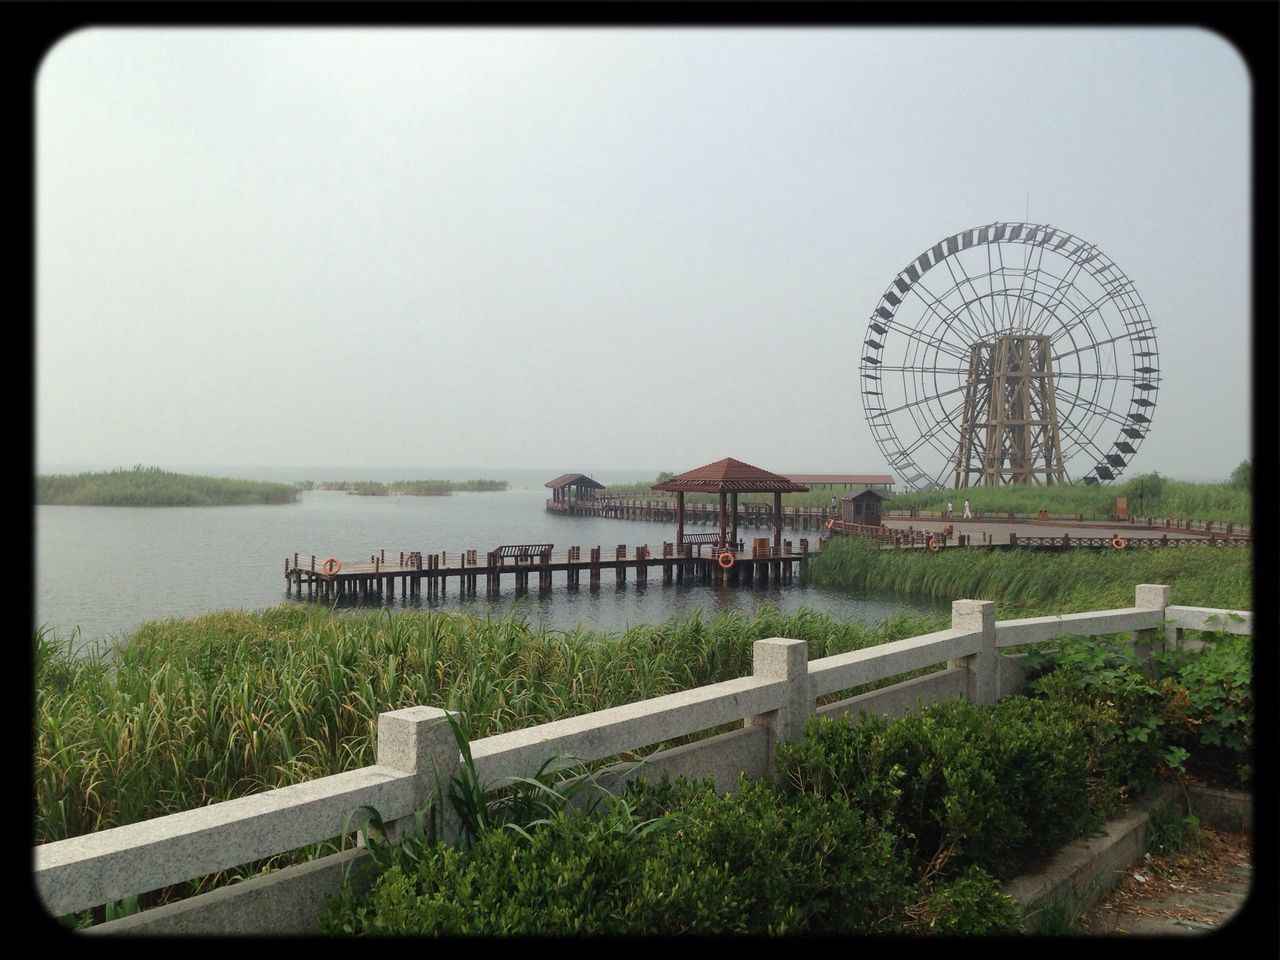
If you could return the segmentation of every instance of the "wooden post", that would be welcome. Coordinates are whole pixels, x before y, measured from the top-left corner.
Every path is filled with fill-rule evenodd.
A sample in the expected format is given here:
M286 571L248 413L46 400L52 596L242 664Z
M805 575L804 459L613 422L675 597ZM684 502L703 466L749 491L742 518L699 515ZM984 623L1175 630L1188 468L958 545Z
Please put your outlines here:
M774 517L774 553L781 553L783 520L782 495L781 491L774 491L773 509Z

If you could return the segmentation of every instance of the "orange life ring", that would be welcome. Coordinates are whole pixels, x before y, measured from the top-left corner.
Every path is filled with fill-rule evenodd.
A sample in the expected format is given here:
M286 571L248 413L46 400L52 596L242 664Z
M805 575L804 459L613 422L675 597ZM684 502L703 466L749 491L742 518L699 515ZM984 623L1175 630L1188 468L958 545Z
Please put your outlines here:
M834 518L833 518L828 521L827 528L829 530L833 528L834 522Z
M331 557L324 561L322 565L322 571L327 575L332 576L341 570L341 562L337 558Z
M718 555L717 560L720 566L724 569L730 569L734 564L735 558L732 552L725 550Z
M1117 535L1114 535L1111 541L1113 548L1120 550L1126 548L1126 541Z
M936 552L940 549L940 545L937 539L933 537L930 537L927 542L927 546L930 551Z

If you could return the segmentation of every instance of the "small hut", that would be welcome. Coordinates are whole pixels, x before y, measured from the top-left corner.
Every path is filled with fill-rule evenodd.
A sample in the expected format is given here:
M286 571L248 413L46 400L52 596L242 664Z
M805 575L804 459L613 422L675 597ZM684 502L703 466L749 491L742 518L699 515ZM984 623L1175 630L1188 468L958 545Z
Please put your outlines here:
M781 498L783 492L807 492L808 488L781 476L731 458L726 458L653 485L652 489L676 493L676 546L678 551L683 545L684 495L688 492L719 493L719 547L737 543L738 513L738 493L770 492L774 494L773 514L774 548L780 555L782 544L782 513Z
M843 522L873 526L881 526L882 501L887 500L889 496L875 489L868 489L854 496L841 498L841 513Z
M546 483L546 487L552 490L554 496L550 505L553 509L567 510L571 505L593 497L593 490L604 489L604 485L583 474L573 473L560 476ZM587 491L585 496L583 490Z

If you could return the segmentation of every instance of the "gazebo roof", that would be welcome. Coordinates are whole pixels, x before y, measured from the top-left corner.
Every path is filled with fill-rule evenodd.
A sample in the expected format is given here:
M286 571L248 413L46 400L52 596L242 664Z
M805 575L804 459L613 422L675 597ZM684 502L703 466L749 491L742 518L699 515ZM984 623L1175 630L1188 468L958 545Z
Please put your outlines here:
M726 458L673 477L661 483L655 484L651 489L678 492L806 492L808 488L781 476L731 458Z
M605 485L595 481L589 477L580 473L571 473L560 476L548 482L544 486L548 488L557 489L573 485L586 488L603 489Z
M869 489L855 495L841 497L841 500L861 500L873 497L882 501L886 501L891 498L886 494L881 491L873 489Z

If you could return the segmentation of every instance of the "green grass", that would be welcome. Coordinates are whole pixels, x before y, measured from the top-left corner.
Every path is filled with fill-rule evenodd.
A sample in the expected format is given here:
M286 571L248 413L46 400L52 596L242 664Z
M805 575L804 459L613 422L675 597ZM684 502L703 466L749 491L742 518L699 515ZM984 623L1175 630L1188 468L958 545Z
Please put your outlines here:
M36 477L35 503L41 505L128 506L198 506L293 503L297 498L297 488L291 485L247 480L188 475L166 472L154 467L146 468L139 465L129 470L121 469L105 472L70 475L45 475Z
M1252 547L1203 547L1134 549L1122 551L1077 550L1066 552L959 549L938 551L880 549L874 541L860 537L837 537L806 562L804 576L811 582L828 587L895 591L937 599L951 600L964 598L996 600L997 617L1076 612L1132 606L1136 583L1170 584L1172 603L1235 609L1252 609Z
M949 499L957 513L967 497L974 512L1008 512L1033 514L1042 509L1055 513L1071 513L1089 516L1110 516L1115 514L1117 497L1125 497L1130 515L1240 523L1251 523L1252 505L1250 490L1228 481L1221 483L1195 483L1170 479L1153 473L1139 476L1121 484L1097 485L972 487L965 490L907 493L896 494L884 507L891 510L917 509L926 512L941 512Z

